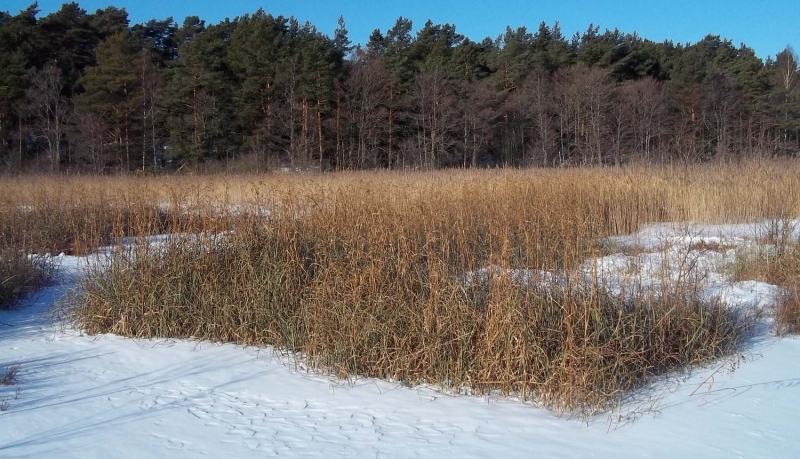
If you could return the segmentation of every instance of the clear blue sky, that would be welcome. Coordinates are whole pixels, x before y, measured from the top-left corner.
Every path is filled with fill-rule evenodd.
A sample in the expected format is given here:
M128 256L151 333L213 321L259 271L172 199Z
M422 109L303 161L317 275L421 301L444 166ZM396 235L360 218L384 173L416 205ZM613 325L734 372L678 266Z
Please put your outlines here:
M331 0L275 0L267 2L244 0L200 1L176 0L85 0L77 2L89 12L110 5L126 8L132 23L173 16L180 24L185 16L196 14L210 23L254 12L261 6L272 15L296 16L301 22L310 21L329 36L335 28L338 15L344 15L353 43L364 43L373 29L378 28L384 31L393 25L398 16L412 18L416 30L430 18L435 24L448 22L456 25L459 32L477 41L487 36L496 37L509 25L515 28L524 25L534 32L542 20L550 24L557 20L561 23L564 34L569 37L576 31L583 32L590 23L611 29L616 27L625 32L638 32L640 36L657 41L668 39L681 43L698 41L708 34L720 35L731 40L737 45L742 42L753 48L761 58L776 54L789 44L800 53L800 0L601 0L589 1L567 0L511 1L402 0L391 2L372 0L335 1ZM31 0L5 0L0 8L15 13L31 4ZM39 0L41 16L57 10L63 2L59 0Z

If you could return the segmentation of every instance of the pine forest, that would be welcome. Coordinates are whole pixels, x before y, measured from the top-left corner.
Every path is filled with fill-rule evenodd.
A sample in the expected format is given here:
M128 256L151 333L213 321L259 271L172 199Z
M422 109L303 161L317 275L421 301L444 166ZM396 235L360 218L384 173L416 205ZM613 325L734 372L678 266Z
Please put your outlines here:
M474 41L459 34L455 25L428 22L419 27L401 16L389 29L375 29L365 45L353 46L343 17L332 37L320 32L315 25L261 11L213 24L193 15L178 23L172 18L131 25L126 10L114 6L88 13L74 2L42 17L35 3L17 14L0 13L0 172L101 173L174 170L263 172L277 170L432 169L459 167L506 167L612 165L787 157L800 155L800 74L796 55L790 46L763 60L749 47L712 34L695 43L654 42L631 33L589 25L585 31L567 37L558 23L502 30L497 37Z

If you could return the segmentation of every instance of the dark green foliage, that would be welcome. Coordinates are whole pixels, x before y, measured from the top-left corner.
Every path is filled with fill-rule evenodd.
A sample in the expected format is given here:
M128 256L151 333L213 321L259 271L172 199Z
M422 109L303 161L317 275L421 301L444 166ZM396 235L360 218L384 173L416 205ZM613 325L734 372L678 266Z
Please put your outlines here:
M230 166L249 155L260 171L282 166L298 168L413 167L598 163L621 164L629 160L689 161L800 154L800 119L797 60L790 47L764 62L749 48L711 34L695 44L656 43L636 35L592 25L567 40L558 23L510 29L497 37L474 41L458 33L455 25L427 22L416 31L410 19L400 17L385 33L376 28L365 45L352 46L343 17L331 37L322 34L314 25L260 11L211 25L194 15L179 24L171 18L130 25L126 9L111 6L89 13L73 2L40 19L36 3L15 15L0 12L0 161L8 171L40 169L58 148L62 164L50 170L130 171L222 163ZM32 71L54 64L62 71L60 86L72 116L58 146L45 146L33 131L41 120L27 110ZM443 98L434 118L422 110L424 94ZM628 109L637 99L657 103L648 114ZM436 158L421 159L434 143ZM367 72L352 70L369 59ZM368 90L369 100L350 92ZM643 100L631 95L646 89Z
M158 54L162 63L165 65L177 58L178 41L177 37L178 29L177 25L171 16L164 20L158 20L154 19L149 21L144 24L136 24L131 29L132 33L142 41L149 48Z
M75 98L75 104L86 113L92 113L99 116L106 121L107 127L106 137L110 142L110 160L125 170L131 170L131 151L134 146L135 117L140 102L136 96L140 91L140 82L137 73L137 56L141 48L141 42L126 29L110 36L97 46L97 65L88 69L80 81L84 92Z
M169 114L168 123L170 138L166 158L180 161L201 162L213 157L224 156L227 150L233 110L232 92L233 86L226 56L233 25L229 21L208 27L192 18L187 18L183 28L177 33L182 39L178 49L178 58L173 64L166 90L164 102Z

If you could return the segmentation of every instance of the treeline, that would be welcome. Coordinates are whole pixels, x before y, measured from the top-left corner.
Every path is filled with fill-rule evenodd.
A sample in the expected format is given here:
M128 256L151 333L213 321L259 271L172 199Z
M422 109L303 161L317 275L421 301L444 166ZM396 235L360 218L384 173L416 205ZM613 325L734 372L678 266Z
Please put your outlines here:
M272 170L279 168L338 169L614 164L800 155L800 75L796 56L789 47L763 62L751 49L711 35L694 44L656 43L635 35L592 27L566 38L558 25L541 24L533 34L523 27L477 43L457 33L455 25L427 23L415 33L411 21L401 17L388 31L375 30L365 46L352 47L343 18L332 37L294 19L259 12L210 25L194 15L179 25L171 18L130 25L126 10L112 7L89 13L72 2L40 19L36 3L15 15L0 13L0 168L7 171L90 171L99 172L221 167Z

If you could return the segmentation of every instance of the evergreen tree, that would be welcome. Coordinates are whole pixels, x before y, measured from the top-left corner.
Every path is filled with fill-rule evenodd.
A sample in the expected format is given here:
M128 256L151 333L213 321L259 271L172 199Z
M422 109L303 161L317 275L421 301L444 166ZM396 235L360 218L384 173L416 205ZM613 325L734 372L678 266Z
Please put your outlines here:
M413 65L416 70L433 70L437 68L447 69L451 67L450 60L452 55L453 49L463 42L464 36L456 32L456 27L449 24L439 25L434 25L430 19L418 33L409 50Z
M172 17L162 20L153 19L143 24L136 24L131 29L132 33L144 43L146 47L158 54L162 65L166 66L177 58L178 38L177 40L178 27Z
M75 85L85 68L95 64L95 50L100 40L96 29L92 24L92 18L76 3L72 2L63 4L60 10L41 19L37 24L40 30L38 35L41 42L33 63L38 69L47 63L56 63L62 70L64 77L65 94L75 94Z
M567 39L558 24L539 23L537 30L509 27L494 40L473 41L458 33L455 25L427 22L415 32L411 20L401 17L385 33L376 28L364 47L352 45L344 19L340 16L332 36L323 34L312 24L259 12L211 25L196 16L186 17L180 26L171 18L130 25L126 9L110 6L89 13L70 1L41 19L36 3L14 15L0 12L0 161L10 170L43 164L46 152L50 171L77 157L78 163L101 172L111 165L121 170L162 166L164 158L191 165L236 156L238 151L256 153L268 167L283 165L326 168L508 164L621 163L636 158L663 161L797 154L800 149L800 119L797 58L790 48L763 62L751 48L711 34L692 44L657 43L616 29L602 31L595 24ZM42 92L72 113L70 117L58 116L58 134L45 126L53 117L32 109ZM62 151L70 152L65 163L60 157Z
M123 8L118 8L113 6L109 6L104 9L100 9L96 10L91 19L91 25L97 32L99 40L104 40L114 35L129 31L129 20L127 11Z
M20 169L27 149L25 142L26 124L24 118L25 93L29 85L29 70L34 64L33 60L36 53L35 44L39 42L36 16L39 11L35 3L13 17L7 13L0 13L0 154L11 169Z
M170 140L166 153L167 159L183 162L202 162L207 159L226 157L235 144L232 138L234 102L231 98L231 87L235 88L226 58L235 23L227 22L207 27L195 17L190 17L184 22L184 26L178 33L181 43L178 49L178 58L174 63L164 99L168 112L168 125L170 133Z
M562 34L560 25L557 21L551 29L545 22L542 22L539 27L533 38L533 46L534 60L545 69L552 73L563 67L572 63L575 58L573 51Z
M274 17L261 9L254 14L241 17L235 22L227 57L237 81L234 97L236 107L238 126L265 160L279 161L284 148L278 118L281 113L280 86L284 81L283 73L290 57L294 52L294 40L290 35L290 20L282 16Z
M108 131L106 135L113 145L111 153L120 168L126 171L132 170L132 152L136 136L141 135L140 124L136 122L140 84L137 74L137 56L141 49L141 43L126 30L112 35L97 46L97 66L89 68L79 82L84 89L83 93L76 97L76 103L83 111L99 115L107 121Z
M343 16L340 16L337 21L338 27L335 29L332 44L334 51L338 53L340 59L344 59L353 49L352 43L349 37L349 33Z
M535 64L535 56L533 52L533 35L528 32L527 28L523 26L516 29L506 28L505 33L497 38L496 45L497 54L494 63L494 81L498 89L502 89L506 91L512 91L519 87Z
M477 43L465 38L458 46L454 48L450 57L448 68L448 72L454 79L471 81L474 80L483 80L491 75L491 70L489 66L489 62L494 51L492 42Z

